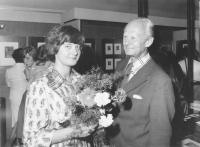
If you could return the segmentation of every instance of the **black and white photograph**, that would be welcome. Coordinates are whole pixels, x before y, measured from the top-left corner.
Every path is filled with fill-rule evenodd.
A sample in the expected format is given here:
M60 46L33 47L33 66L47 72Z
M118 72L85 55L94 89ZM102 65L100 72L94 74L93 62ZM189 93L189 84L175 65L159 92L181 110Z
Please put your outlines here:
M106 70L113 70L113 59L106 59Z
M115 69L116 67L118 63L118 62L122 59L118 58L113 60L115 60Z
M16 50L18 47L18 42L0 42L0 66L9 66L14 64L15 63L12 57L12 54L15 48Z
M200 0L0 0L0 147L91 147L195 147L200 147Z
M105 45L105 55L112 55L113 53L113 44L109 43L108 43L106 44Z
M37 45L38 49L40 46L45 44L45 42L38 42Z
M13 50L14 52L14 47L12 46L5 46L5 58L12 58Z
M121 53L121 44L119 43L115 43L114 46L114 54L116 55L120 55Z

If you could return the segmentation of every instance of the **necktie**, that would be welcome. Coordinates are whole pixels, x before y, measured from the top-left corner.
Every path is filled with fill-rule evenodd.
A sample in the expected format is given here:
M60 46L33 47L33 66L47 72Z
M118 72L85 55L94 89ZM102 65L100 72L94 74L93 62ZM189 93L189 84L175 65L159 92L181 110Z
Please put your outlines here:
M122 87L128 82L129 76L131 72L131 70L133 66L133 62L130 62L127 66L127 67L125 71L124 78L122 80L120 88L121 87Z

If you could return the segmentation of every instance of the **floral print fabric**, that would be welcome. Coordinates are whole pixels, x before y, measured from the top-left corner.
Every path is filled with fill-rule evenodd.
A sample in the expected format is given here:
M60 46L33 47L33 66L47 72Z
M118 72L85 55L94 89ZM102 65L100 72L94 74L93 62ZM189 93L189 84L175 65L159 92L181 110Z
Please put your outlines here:
M65 122L66 120L70 120L71 111L64 101L64 97L66 100L71 95L75 94L75 88L76 88L74 84L79 76L79 74L72 70L72 80L73 81L69 82L62 78L62 76L55 70L52 64L47 70L43 77L34 82L30 85L30 89L28 93L26 102L25 111L25 117L23 137L25 146L28 147L50 147L48 146L55 147L91 147L87 142L76 139L72 139L65 142L60 143L51 145L51 141L55 130L62 129L61 123Z

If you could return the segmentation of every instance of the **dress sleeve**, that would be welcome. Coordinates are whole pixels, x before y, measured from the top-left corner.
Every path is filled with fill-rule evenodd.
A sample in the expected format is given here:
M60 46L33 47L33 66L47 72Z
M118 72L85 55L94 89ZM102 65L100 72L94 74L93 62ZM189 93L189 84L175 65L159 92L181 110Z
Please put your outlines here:
M49 147L51 143L52 138L54 133L54 130L52 129L48 129L49 123L51 123L49 120L50 115L49 113L48 104L48 100L46 94L46 90L44 86L40 83L33 82L35 83L31 84L30 89L27 96L25 110L25 118L23 136L24 134L24 142L26 147L41 146L45 147Z
M9 88L10 86L9 74L7 70L6 71L5 75L6 79L6 84Z

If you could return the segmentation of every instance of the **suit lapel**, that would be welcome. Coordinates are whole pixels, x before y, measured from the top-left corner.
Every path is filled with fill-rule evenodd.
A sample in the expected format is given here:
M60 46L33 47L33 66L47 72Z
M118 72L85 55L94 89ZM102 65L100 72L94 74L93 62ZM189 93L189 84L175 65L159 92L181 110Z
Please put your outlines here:
M125 58L127 59L121 60L123 61L118 64L120 65L117 65L116 70L116 71L121 72L123 72L125 69L128 63L129 59L130 58Z
M153 66L154 66L154 62L152 59L146 63L131 79L126 83L127 84L123 86L125 87L121 87L127 92L128 92L134 89L143 83L147 81L147 76L151 74Z

